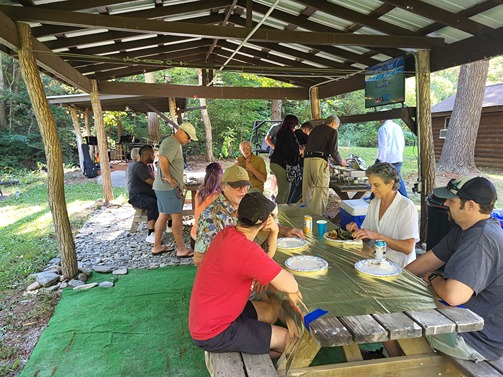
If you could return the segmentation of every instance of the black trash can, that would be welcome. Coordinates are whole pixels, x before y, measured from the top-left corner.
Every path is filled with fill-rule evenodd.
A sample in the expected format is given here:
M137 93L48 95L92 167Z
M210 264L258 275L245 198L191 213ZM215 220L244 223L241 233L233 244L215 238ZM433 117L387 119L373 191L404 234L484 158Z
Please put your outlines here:
M427 216L428 220L427 227L427 237L426 241L427 245L427 250L431 250L449 231L455 227L455 223L449 220L448 215L448 209L443 205L444 199L439 198L432 194L426 198L427 210Z

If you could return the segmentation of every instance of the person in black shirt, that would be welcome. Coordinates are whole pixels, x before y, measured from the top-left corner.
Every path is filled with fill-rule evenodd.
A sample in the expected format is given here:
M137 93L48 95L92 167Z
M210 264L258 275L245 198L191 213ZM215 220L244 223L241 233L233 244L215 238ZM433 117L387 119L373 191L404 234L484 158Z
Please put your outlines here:
M148 228L148 234L146 242L153 243L155 235L154 237L155 222L159 215L157 203L157 199L152 187L154 180L149 169L148 164L152 163L154 159L154 152L152 146L146 145L141 147L139 152L140 160L134 164L130 172L128 181L129 203L135 207L138 208L147 210Z

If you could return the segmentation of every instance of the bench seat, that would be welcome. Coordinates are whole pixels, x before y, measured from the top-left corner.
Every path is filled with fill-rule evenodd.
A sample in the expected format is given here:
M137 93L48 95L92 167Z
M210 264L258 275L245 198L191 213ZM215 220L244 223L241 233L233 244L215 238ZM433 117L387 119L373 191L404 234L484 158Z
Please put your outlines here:
M147 222L147 210L141 209L134 207L133 207L135 210L135 214L134 214L130 230L130 233L134 233L137 231L138 225L139 224L145 222Z
M452 357L450 359L454 365L464 373L468 377L477 377L481 376L488 377L503 377L503 358L493 361L486 361L478 363L471 361L464 360Z
M222 353L215 353L205 352L206 364L209 372L212 377L226 377L230 376L235 377L277 377L277 372L268 354L263 354L257 355L238 352Z

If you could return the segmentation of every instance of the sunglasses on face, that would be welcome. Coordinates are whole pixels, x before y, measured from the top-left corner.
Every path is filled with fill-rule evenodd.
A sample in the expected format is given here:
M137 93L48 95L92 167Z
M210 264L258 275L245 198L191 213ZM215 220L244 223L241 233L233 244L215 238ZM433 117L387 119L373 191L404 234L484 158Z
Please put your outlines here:
M447 189L451 191L453 193L464 199L470 200L474 200L472 198L460 190L462 189L460 188L458 188L456 184L453 182L457 181L455 179L451 179L448 183L447 185Z
M249 190L250 186L248 185L244 185L237 188L234 188L235 191L243 191L245 189L247 191Z
M191 140L192 142L192 140L189 134L184 130L183 131L186 135L190 143Z

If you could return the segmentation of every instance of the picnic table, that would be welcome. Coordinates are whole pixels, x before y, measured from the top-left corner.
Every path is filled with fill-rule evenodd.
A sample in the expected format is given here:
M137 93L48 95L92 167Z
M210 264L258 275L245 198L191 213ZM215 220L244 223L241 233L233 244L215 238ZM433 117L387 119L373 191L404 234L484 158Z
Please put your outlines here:
M183 216L194 215L195 207L195 196L198 189L201 183L197 181L191 181L185 184L186 188L184 192L184 196L183 200L185 205L187 193L190 191L191 193L191 208L186 210L183 210L182 213Z
M329 185L329 187L333 189L342 200L356 199L360 199L364 194L370 190L370 186L366 183L345 183L335 179L331 179ZM351 198L350 193L352 193Z
M278 249L274 259L283 266L289 256L301 254L321 257L329 263L329 268L322 274L301 273L296 275L304 302L296 308L285 296L277 298L284 318L294 340L277 364L279 375L367 376L371 375L406 376L461 375L449 358L432 351L424 335L480 330L483 326L483 319L468 309L442 307L430 289L423 281L407 271L401 272L398 276L390 278L379 278L360 273L355 269L354 264L361 259L373 258L369 247L345 246L323 239L314 226L312 235L307 236L308 245L304 249L286 251ZM403 355L384 359L364 360L359 345L396 339ZM303 216L309 213L313 218L313 224L320 217L307 209L293 206L279 206L279 223L302 228ZM346 363L310 367L311 363L321 348L341 346ZM317 308L328 312L316 319ZM335 227L329 223L327 232Z

